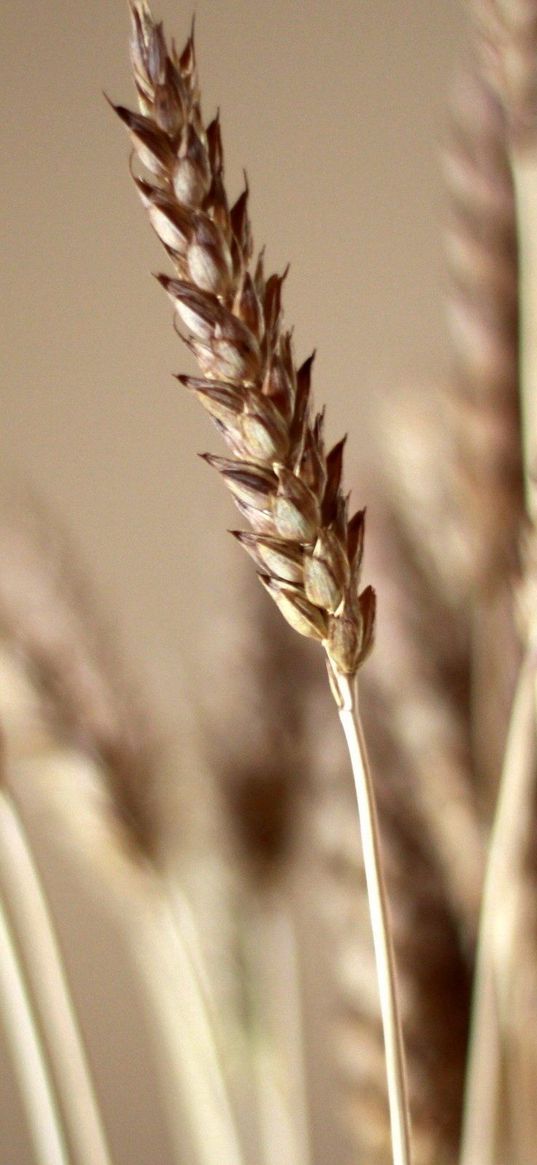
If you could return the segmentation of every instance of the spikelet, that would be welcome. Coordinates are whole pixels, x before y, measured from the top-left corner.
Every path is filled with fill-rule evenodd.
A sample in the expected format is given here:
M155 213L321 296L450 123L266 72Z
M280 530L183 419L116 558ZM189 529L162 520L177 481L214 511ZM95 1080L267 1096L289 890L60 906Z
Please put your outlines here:
M537 52L537 8L533 0L471 0L470 9L477 28L477 39L485 71L506 110L509 120L511 134L519 142L534 136L537 123L537 73L535 67Z
M311 359L295 367L290 332L283 329L281 300L285 274L265 277L262 254L254 263L247 188L230 208L223 183L223 154L218 116L205 128L202 121L193 39L191 35L181 56L166 47L161 25L154 22L145 0L133 0L131 55L140 113L116 105L116 111L129 132L135 156L135 182L151 222L175 269L175 276L159 275L159 281L172 300L177 323L201 368L203 378L182 376L178 379L200 399L230 449L231 457L206 456L207 462L220 473L253 532L236 536L257 564L261 581L288 622L301 634L322 643L336 673L353 677L373 645L375 598L371 587L359 590L364 512L348 515L348 500L341 490L343 441L325 452L323 413L311 414Z
M471 71L460 77L453 93L451 138L444 154L444 173L450 201L446 248L450 282L449 315L454 359L453 398L447 403L458 456L458 473L453 486L461 519L473 548L474 582L492 591L516 570L518 529L523 509L523 484L518 387L518 260L513 182L509 162L506 117L477 59Z

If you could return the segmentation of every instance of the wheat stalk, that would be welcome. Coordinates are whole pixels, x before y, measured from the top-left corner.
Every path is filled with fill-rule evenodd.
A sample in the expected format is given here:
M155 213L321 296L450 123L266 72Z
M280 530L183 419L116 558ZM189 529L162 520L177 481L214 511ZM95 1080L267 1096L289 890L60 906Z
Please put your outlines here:
M388 687L377 674L377 651L363 683L363 714L375 772L380 775L378 802L385 869L390 900L406 1042L415 1165L456 1161L469 1006L468 952L463 952L461 938L468 949L470 921L474 930L476 868L464 851L477 837L474 823L470 831L456 800L460 760L446 749L453 737L434 713L433 693L422 692L423 676L402 668L409 646L393 644L401 629L393 619L389 586L383 596L383 610L389 629L386 660L393 668ZM346 1121L356 1158L385 1165L388 1155L389 1133L377 1002L369 986L372 956L363 924L366 916L363 880L347 792L343 782L344 758L328 725L323 752L335 778L326 790L325 757L318 758L318 827L322 849L326 907L333 919L330 965L334 972L338 1021L336 1052L339 1065L338 1082L345 1100ZM404 610L414 600L421 606L421 593L406 559L398 563L390 542L390 584L411 590ZM448 873L456 864L456 852L439 844L440 817L444 816L447 835L458 828L460 870L470 883L465 895L457 885L455 894ZM420 783L430 779L440 802L435 818L419 792ZM420 634L434 655L436 645L426 623ZM409 638L414 630L420 648L418 619L404 629ZM378 531L378 498L370 540L375 542ZM317 723L319 695L311 707ZM379 636L378 655L382 650L383 635Z
M330 680L353 763L367 871L386 1039L394 1160L402 1165L410 1161L409 1129L401 1032L371 780L357 710L355 678L373 643L375 599L372 587L360 588L365 512L350 515L341 484L344 440L325 453L323 413L310 414L311 359L295 368L290 333L282 327L281 298L284 276L265 277L262 254L252 265L253 244L247 209L248 189L230 209L223 182L223 155L218 117L203 127L192 35L181 56L167 49L161 26L153 21L146 0L134 0L131 54L140 112L114 107L130 133L138 168L133 177L152 224L175 266L176 277L158 276L174 305L178 325L188 330L185 338L204 376L178 378L205 406L231 451L232 457L205 455L209 464L218 470L253 530L234 534L257 564L261 582L295 631L320 642L325 649Z
M527 825L533 792L535 761L535 671L534 648L530 647L522 666L514 702L487 868L480 925L471 1045L467 1088L465 1127L460 1165L493 1165L497 1162L498 1124L501 1112L501 1068L505 1044L506 1016L501 997L506 995L513 954L512 945L523 854L527 843Z
M31 998L39 1029L43 1034L43 1040L61 1118L61 1126L72 1165L109 1165L111 1160L84 1048L53 924L40 880L19 814L8 791L0 789L0 886Z
M20 965L18 953L3 904L0 900L0 1016L18 1083L37 1165L68 1165L61 1123L42 1043Z
M2 1029L5 1034L21 1096L35 1158L38 1165L68 1165L65 1134L43 1038L27 981L20 952L9 916L8 905L4 900L4 893L0 893L0 1012Z

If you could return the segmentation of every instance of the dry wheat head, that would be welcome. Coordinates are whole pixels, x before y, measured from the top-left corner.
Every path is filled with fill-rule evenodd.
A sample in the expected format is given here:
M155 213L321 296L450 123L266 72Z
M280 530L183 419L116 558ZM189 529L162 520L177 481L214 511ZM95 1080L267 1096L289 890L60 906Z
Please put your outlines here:
M218 116L205 128L202 121L193 39L191 35L181 56L167 47L160 24L154 22L145 0L133 0L131 54L140 113L118 106L116 110L129 131L136 159L135 182L153 226L175 267L176 277L158 276L173 302L179 327L186 330L185 341L200 365L203 376L178 378L205 406L231 451L231 457L206 455L207 462L221 473L236 503L253 530L233 533L257 564L260 579L288 622L301 634L322 642L335 672L352 677L372 647L375 607L373 588L359 589L365 512L348 515L348 499L341 490L343 439L326 454L323 435L324 414L311 412L310 391L312 358L295 367L290 332L283 329L281 302L284 275L265 277L262 254L253 262L253 245L247 206L248 186L230 209L223 182L223 156Z

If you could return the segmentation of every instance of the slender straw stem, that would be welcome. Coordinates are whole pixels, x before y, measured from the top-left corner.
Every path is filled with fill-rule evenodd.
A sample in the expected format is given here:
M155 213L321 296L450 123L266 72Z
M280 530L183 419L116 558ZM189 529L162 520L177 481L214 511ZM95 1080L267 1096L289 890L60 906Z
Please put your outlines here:
M535 750L535 713L534 709L535 651L529 649L521 669L514 700L488 860L479 930L476 976L460 1165L496 1165L498 1101L500 1088L502 1039L502 972L511 955L509 939L512 933L513 886L517 884L528 825L534 780Z
M258 1030L252 1044L253 1068L257 1075L257 1094L263 1165L277 1165L283 1161L292 1161L294 1165L310 1165L311 1159L305 1087L304 1039L300 975L295 924L289 905L282 902L277 891L269 891L261 903L253 903L247 926L248 933L246 954L253 983Z
M275 902L272 913L272 931L278 966L274 968L273 981L276 987L274 996L266 994L267 1011L271 1013L276 1041L279 1037L287 1067L288 1087L292 1117L292 1130L293 1161L298 1165L310 1165L311 1159L310 1131L308 1118L306 1060L303 1002L303 993L296 922L290 909L281 903Z
M183 1159L186 1142L198 1165L243 1165L243 1157L220 1063L212 1016L204 984L200 977L198 959L193 953L192 942L185 939L178 902L175 907L164 894L158 878L146 883L143 899L138 904L137 918L139 933L135 951L137 967L143 978L146 1000L152 1016L159 1047L159 1088L179 1159Z
M16 946L1 898L0 901L0 1027L5 1035L15 1078L17 1082L36 1165L69 1165L61 1122L42 1044L29 997Z
M383 1028L391 1130L393 1165L411 1165L410 1142L410 1122L402 1030L397 993L395 959L388 912L388 904L382 869L378 823L374 791L362 724L358 712L354 679L337 674L334 678L336 688L341 700L339 715L349 750L356 790L370 914L374 945Z
M537 233L537 148L535 144L523 146L513 144L511 151L511 167L514 181L518 238L519 264L519 346L520 394L526 497L526 505L529 517L535 523L537 516L537 491L535 477L537 466L537 408L535 390L537 371Z
M29 844L17 811L7 791L3 788L0 792L0 889L9 914L10 925L16 940L29 991L46 1051L72 1165L112 1165L82 1039L49 909Z

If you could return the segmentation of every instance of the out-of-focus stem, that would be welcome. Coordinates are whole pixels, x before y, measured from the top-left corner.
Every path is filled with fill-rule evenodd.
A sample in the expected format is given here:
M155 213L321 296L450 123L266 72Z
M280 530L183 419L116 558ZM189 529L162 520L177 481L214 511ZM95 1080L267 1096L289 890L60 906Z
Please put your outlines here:
M460 1165L496 1165L498 1102L500 1086L502 1032L501 999L502 969L506 958L510 960L509 939L512 933L513 886L524 850L535 765L535 719L534 704L535 660L533 651L529 649L521 669L514 700L495 819L491 839L480 922L471 1039L466 1089L464 1122Z
M5 1034L15 1077L20 1094L36 1165L69 1165L60 1118L42 1044L24 979L17 950L5 911L4 905L0 898L0 1024Z
M160 881L147 881L143 907L141 899L138 920L140 936L135 953L159 1042L159 1066L163 1100L179 1157L184 1153L185 1134L194 1149L196 1162L200 1165L212 1165L216 1160L223 1165L242 1165L242 1154L222 1072L209 997L194 938L178 897L173 904L161 892Z
M69 1161L74 1165L112 1165L83 1044L63 967L62 958L37 870L17 811L6 791L0 791L0 887L18 949L49 1064L68 1149Z
M392 1165L411 1165L410 1142L410 1122L402 1029L397 992L395 960L389 919L387 897L382 870L379 833L375 797L363 730L357 707L355 681L344 675L333 676L333 685L340 699L339 715L348 746L356 789L363 854L376 963L384 1039L392 1144Z
M306 1073L300 975L295 925L289 905L282 902L276 889L273 894L268 893L260 905L255 906L248 921L249 938L247 955L251 970L257 1015L257 1037L254 1041L253 1057L257 1080L258 1117L264 1165L275 1165L283 1161L292 1161L294 1165L310 1165L311 1160L306 1091Z
M515 190L518 231L519 271L520 387L526 502L529 517L534 523L537 519L537 485L535 476L537 471L537 289L537 149L535 145L515 145L511 149L511 161Z

